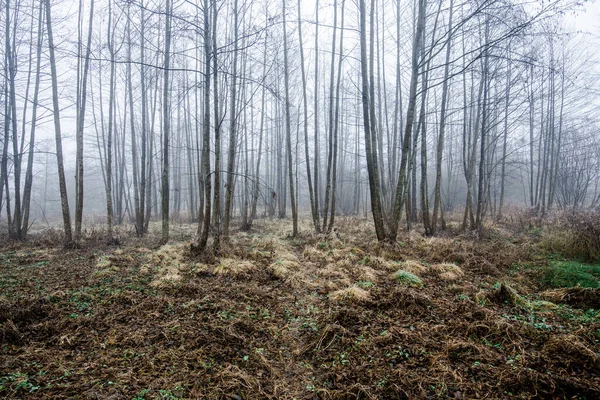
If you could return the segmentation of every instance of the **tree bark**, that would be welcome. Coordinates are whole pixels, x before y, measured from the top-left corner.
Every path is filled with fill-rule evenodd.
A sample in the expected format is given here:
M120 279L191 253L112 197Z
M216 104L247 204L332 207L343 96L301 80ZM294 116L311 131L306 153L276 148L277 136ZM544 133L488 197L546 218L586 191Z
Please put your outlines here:
M65 236L65 242L67 246L72 245L73 239L71 227L70 212L69 208L64 167L62 145L62 136L60 120L60 110L58 98L58 89L57 72L55 56L51 13L50 0L45 0L47 31L51 73L53 107L54 123L57 160L59 187L63 220L63 225Z
M398 183L395 194L394 213L394 217L391 226L390 239L395 240L397 235L398 227L407 193L408 178L407 174L409 158L410 145L415 114L418 81L419 77L419 56L422 38L425 27L425 17L427 4L427 0L418 0L418 9L417 26L413 42L411 69L411 77L409 93L409 101L407 111L406 125L402 145L402 155Z
M440 117L440 124L436 158L436 176L434 194L434 206L431 223L432 234L436 234L438 217L442 204L441 194L442 174L442 166L445 141L446 119L446 114L448 98L449 76L450 60L452 44L453 12L453 8L454 0L450 0L449 8L448 37L446 45L446 54L444 70L444 79L442 89L442 93Z
M164 66L163 89L163 149L162 174L161 178L162 188L161 204L162 218L162 230L161 243L166 244L169 239L169 201L170 197L169 186L169 145L170 127L169 104L169 81L171 34L171 0L166 0L165 23L165 43Z
M286 138L286 143L288 167L288 180L289 182L293 229L292 233L292 237L296 237L298 234L298 217L293 175L293 161L291 141L291 125L290 106L289 83L288 50L286 14L286 4L285 0L282 0L283 10L283 27L284 63L284 75L285 97L285 116Z
M367 162L367 166L371 199L371 207L375 228L376 236L379 241L387 240L385 232L381 206L377 159L372 146L373 140L373 132L370 109L372 100L370 95L368 66L366 36L366 16L367 12L365 2L365 0L359 0L360 26L360 46L361 56L360 55L362 90L363 123L365 138L365 143Z

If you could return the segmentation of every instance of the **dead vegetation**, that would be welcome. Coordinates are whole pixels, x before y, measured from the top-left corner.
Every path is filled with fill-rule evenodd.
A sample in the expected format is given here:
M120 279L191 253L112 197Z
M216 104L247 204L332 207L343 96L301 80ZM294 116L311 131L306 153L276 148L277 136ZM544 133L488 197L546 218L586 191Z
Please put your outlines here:
M467 237L425 238L412 233L395 246L377 244L369 222L340 218L336 235L305 235L299 239L289 239L289 227L282 221L263 221L256 233L237 233L223 246L222 256L209 263L192 256L187 240L155 248L151 239L127 238L121 248L96 244L79 250L56 250L38 241L22 245L7 244L0 254L0 395L9 398L91 398L134 399L215 398L231 399L310 398L559 398L600 397L600 320L597 289L576 288L544 290L531 274L512 268L519 263L540 263L544 256L534 238L497 232L495 237L476 241Z

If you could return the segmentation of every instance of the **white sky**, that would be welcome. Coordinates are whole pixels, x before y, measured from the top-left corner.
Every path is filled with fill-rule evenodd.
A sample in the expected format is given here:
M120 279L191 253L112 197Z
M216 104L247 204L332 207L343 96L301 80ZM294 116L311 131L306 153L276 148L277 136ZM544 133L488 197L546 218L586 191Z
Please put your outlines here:
M573 15L568 16L566 20L572 21L576 29L593 34L597 38L600 33L600 3L596 0L592 0L584 5L585 10L582 12L578 12Z

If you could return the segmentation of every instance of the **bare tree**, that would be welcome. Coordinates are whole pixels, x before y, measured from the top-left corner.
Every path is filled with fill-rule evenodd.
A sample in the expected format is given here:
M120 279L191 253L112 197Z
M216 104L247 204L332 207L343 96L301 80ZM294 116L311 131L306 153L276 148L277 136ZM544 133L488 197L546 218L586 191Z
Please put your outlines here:
M298 234L298 216L297 207L294 189L292 148L291 143L291 128L290 105L289 82L288 49L287 28L285 0L282 0L283 10L283 34L284 56L284 62L285 110L286 143L288 167L288 176L290 192L290 199L292 214L293 228L292 237L296 237Z
M162 189L161 201L162 223L162 230L161 243L166 244L169 239L169 214L170 206L169 201L170 197L169 186L169 141L170 137L169 94L170 51L171 47L171 9L172 5L171 0L166 0L165 11L165 39L164 62L163 89L163 140L162 173L161 177Z
M59 184L63 222L63 227L65 235L65 239L66 245L72 245L73 240L67 191L64 168L62 144L62 136L60 118L60 110L58 98L58 88L57 73L52 25L50 0L46 0L45 5L48 43L50 61L52 88L53 110L57 161Z

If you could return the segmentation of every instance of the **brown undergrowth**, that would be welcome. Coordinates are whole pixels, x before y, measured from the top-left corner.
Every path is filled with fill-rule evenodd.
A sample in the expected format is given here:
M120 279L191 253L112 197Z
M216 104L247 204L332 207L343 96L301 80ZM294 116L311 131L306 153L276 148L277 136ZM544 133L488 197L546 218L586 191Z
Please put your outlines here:
M499 232L496 236L479 240L461 236L425 238L415 233L404 234L395 245L377 245L369 221L340 218L337 231L327 235L307 234L292 240L286 221L258 221L252 233L236 233L222 246L221 256L210 263L190 255L188 241L175 241L159 248L149 239L124 238L122 247L95 245L72 251L49 247L39 242L18 245L7 244L0 254L0 396L7 398L65 398L172 399L176 398L245 399L542 398L600 397L600 317L588 307L598 299L596 291L576 288L541 292L530 276L515 274L510 265L523 262L538 262L540 255L535 243ZM302 232L310 232L309 222L302 223Z

